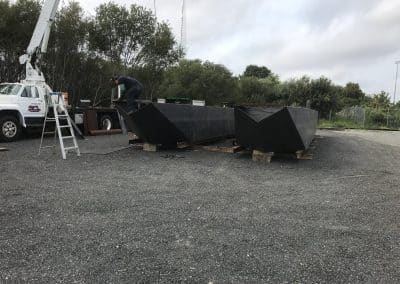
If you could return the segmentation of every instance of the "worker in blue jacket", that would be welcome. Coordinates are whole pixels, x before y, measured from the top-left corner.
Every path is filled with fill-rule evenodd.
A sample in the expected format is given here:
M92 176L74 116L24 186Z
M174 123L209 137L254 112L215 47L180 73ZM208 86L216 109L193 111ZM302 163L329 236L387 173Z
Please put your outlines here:
M111 79L111 83L113 87L115 87L121 84L125 85L125 93L127 101L127 108L128 116L136 111L137 111L137 105L136 101L142 92L143 90L143 85L136 79L131 77L125 76L115 76Z

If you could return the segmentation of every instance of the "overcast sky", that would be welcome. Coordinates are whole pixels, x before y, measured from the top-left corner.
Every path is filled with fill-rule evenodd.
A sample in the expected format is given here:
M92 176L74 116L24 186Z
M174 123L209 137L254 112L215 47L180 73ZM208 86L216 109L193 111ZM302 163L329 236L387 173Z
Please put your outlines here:
M248 64L265 65L283 79L296 78L306 74L312 77L325 76L332 79L335 83L344 84L349 81L358 82L363 90L368 93L374 93L383 90L393 96L396 68L395 61L400 59L400 0L237 0L186 0L186 34L187 58L198 58L225 65L236 75L242 73ZM156 0L157 17L170 23L178 42L180 38L180 28L182 0ZM125 5L139 4L154 10L154 0L141 0L131 1L115 0L114 2ZM95 7L106 1L96 0L78 1L86 11L93 14ZM400 90L396 96L400 99Z

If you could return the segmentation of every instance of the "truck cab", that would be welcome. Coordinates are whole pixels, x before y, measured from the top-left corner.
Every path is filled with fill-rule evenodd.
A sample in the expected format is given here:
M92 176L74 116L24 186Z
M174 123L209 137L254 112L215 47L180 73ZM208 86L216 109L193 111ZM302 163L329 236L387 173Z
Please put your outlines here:
M0 141L9 142L13 141L19 138L22 132L23 128L34 127L38 127L42 126L46 112L46 99L50 89L44 84L37 84L26 82L28 83L4 83L0 84Z

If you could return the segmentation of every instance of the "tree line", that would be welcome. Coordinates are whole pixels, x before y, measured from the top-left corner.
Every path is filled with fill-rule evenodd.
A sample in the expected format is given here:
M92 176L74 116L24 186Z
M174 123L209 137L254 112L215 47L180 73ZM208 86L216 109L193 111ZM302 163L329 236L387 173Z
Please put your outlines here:
M343 86L335 84L329 79L324 77L313 79L306 76L299 78L281 81L278 76L265 66L248 65L242 74L235 76L223 65L197 59L193 60L184 59L184 52L178 44L168 24L164 22L158 22L151 10L135 4L127 7L110 2L97 6L94 16L87 16L78 2L70 2L59 10L51 33L48 51L43 58L41 67L50 86L55 90L67 91L76 103L82 98L91 99L94 104L105 104L110 102L109 78L119 73L137 77L145 87L143 98L184 98L205 100L208 105L239 104L263 106L272 105L288 105L309 106L319 111L321 117L328 117L332 112L336 112L347 106L362 105L378 108L390 106L388 95L384 92L368 97L361 89L359 84L350 82ZM40 0L19 0L15 2L0 0L0 81L18 81L24 77L24 67L18 64L18 57L25 53L41 8Z
M67 91L73 98L75 102L82 98L90 98L94 103L109 102L110 98L109 80L113 75L120 74L134 75L140 79L146 87L145 97L153 96L162 79L164 71L170 66L176 64L183 55L181 48L178 46L170 28L166 22L157 22L156 18L151 11L141 6L135 5L127 7L110 2L97 6L95 16L87 16L78 2L71 1L59 10L52 28L47 53L43 55L41 69L44 73L48 84L55 90ZM30 40L40 12L41 6L40 0L19 0L14 3L8 1L0 0L0 81L18 81L24 77L24 66L19 65L18 60L20 55L24 54Z

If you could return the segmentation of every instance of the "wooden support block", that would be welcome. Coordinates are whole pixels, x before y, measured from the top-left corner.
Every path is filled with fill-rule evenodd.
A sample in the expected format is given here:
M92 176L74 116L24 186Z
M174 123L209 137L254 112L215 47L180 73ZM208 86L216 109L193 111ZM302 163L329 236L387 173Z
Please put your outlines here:
M252 160L258 162L265 162L270 163L272 158L274 155L274 153L272 152L266 152L266 153L261 151L255 150L253 150L252 156Z
M305 152L306 151L301 150L296 152L296 156L298 160L311 160L313 159L313 155Z
M243 147L239 146L226 147L222 146L202 146L201 148L206 151L216 152L225 153L236 153L244 149Z
M245 150L245 148L241 146L234 146L233 148L232 146L233 153L237 153L241 151Z
M158 145L146 143L144 143L143 146L143 151L150 152L157 152L158 150Z
M181 150L185 150L190 148L193 146L189 144L188 144L185 142L180 142L179 144L178 142L176 148Z
M297 159L299 160L313 160L313 155L311 154L304 154L299 158Z
M298 151L295 153L297 158L298 159L302 158L300 157L305 153L303 152L305 151L302 150Z

